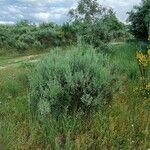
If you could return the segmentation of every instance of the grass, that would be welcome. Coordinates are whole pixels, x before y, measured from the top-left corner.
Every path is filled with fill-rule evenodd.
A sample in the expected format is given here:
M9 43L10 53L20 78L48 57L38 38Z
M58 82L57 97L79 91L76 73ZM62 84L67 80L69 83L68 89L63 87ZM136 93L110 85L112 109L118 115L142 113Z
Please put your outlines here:
M3 61L10 59L11 60L12 59L16 59L22 57L26 57L32 55L38 55L46 53L50 51L52 49L38 50L38 51L35 49L31 49L21 52L23 51L19 51L12 49L9 48L9 49L0 48L0 62Z
M137 86L138 77L138 72L136 71L136 62L134 59L134 54L136 46L128 44L113 45L112 61L117 62L117 68L121 69L120 78L123 79L125 75L125 81L122 88L114 97L112 102L109 107L105 107L97 112L87 117L81 118L80 116L72 117L65 115L57 119L50 116L45 119L40 121L31 119L28 103L28 95L29 91L28 82L26 76L31 69L30 65L15 67L9 67L0 71L0 128L1 132L0 137L0 149L27 149L25 150L32 149L46 150L56 149L75 150L73 149L82 150L100 149L113 150L119 149L126 150L146 150L150 148L150 103L149 99L145 100L136 94L133 89Z
M112 46L112 56L111 54L112 59L116 64L119 68L120 71L121 69L121 74L124 75L122 74L129 76L127 77L133 80L137 79L137 78L139 74L138 69L139 71L135 55L136 54L136 50L137 50L139 46L134 44L124 43L123 44L115 45Z

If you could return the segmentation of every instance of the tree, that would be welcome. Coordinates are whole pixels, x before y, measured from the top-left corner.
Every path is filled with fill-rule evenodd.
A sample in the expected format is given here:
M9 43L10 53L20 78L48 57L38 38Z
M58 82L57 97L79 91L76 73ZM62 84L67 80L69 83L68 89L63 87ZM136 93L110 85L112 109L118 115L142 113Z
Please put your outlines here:
M142 0L142 2L140 6L134 6L133 10L129 12L128 11L129 16L128 20L131 24L130 25L130 30L134 36L138 39L145 40L147 40L148 36L149 34L150 36L150 1L148 0Z
M104 12L106 12L106 8L105 8L98 3L97 0L80 0L78 3L78 5L76 9L71 9L69 12L69 14L73 20L87 21L90 22L94 21L98 18L103 15Z
M119 35L121 29L122 31L123 27L123 24L119 22L112 8L106 8L99 4L97 0L80 0L78 3L78 7L69 11L69 15L71 16L71 23L73 26L77 34L82 37L83 40L88 43L96 47L98 47L108 42L112 39L115 37L113 36Z

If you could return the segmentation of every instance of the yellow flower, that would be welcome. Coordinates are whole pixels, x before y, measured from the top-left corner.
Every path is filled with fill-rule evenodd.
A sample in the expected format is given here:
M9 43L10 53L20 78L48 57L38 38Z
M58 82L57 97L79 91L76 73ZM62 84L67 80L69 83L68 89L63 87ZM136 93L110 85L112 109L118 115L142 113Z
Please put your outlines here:
M150 62L150 49L148 49L148 53L147 51L149 59Z
M150 90L150 83L149 83L146 85L146 89L149 90Z
M143 67L147 67L149 63L149 60L150 56L149 58L150 54L150 52L149 50L149 55L146 55L139 51L136 53L136 57L140 65L145 66Z

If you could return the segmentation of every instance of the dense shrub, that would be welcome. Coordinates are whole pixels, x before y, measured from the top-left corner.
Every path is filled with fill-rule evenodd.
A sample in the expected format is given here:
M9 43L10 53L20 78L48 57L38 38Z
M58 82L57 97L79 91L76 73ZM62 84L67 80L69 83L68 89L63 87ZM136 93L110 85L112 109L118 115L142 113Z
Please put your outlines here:
M43 49L51 47L62 46L73 44L74 38L75 38L68 26L64 27L66 26L62 27L61 25L52 24L48 23L44 23L38 26L31 24L29 24L22 22L19 23L14 25L0 25L0 48L4 48L7 52L7 48L10 48L14 50L20 50L20 52L25 50L32 49Z
M138 5L134 6L132 10L129 12L128 13L129 17L128 18L129 23L130 21L130 27L129 25L131 33L135 36L136 39L144 41L147 41L148 37L150 33L150 1L148 0L142 0L140 4L141 5Z
M33 44L34 40L35 42L35 37L33 37L31 33L27 33L29 34L21 34L23 35L19 36L19 40L23 42L24 42L29 45Z
M15 46L17 50L22 52L23 51L27 50L28 46L27 44L21 41L17 41L15 44Z
M73 114L78 111L79 112L83 112L85 113L90 112L108 102L112 99L112 94L116 87L115 85L116 83L115 75L111 73L112 71L112 64L109 63L109 58L100 53L98 54L93 50L95 49L79 46L70 52L65 53L52 53L44 60L38 64L36 68L30 76L30 86L31 90L30 95L30 102L29 100L31 110L33 115L40 115L45 116L46 114L59 115L63 113Z

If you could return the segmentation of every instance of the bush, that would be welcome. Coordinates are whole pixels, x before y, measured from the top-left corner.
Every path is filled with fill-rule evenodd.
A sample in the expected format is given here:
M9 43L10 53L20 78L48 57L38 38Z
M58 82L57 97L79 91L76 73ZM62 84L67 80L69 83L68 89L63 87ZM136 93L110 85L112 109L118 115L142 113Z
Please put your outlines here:
M15 46L18 51L23 51L27 50L28 46L26 43L19 41L17 41Z
M35 39L32 35L29 35L32 33L27 33L29 34L23 34L19 36L19 40L27 44L28 45L30 45L34 43Z
M42 49L43 48L42 45L39 41L35 41L33 45L34 48L38 49Z
M112 95L116 88L116 79L115 75L111 73L112 71L112 64L109 63L109 58L99 53L97 54L94 49L81 46L79 46L70 52L64 53L65 52L58 53L54 52L50 54L47 58L38 64L36 68L29 77L30 81L30 88L31 88L29 104L31 109L32 115L44 116L50 114L55 115L59 115L65 113L72 115L77 112L87 113L91 112L96 109L100 106L102 106L108 102L112 99Z

